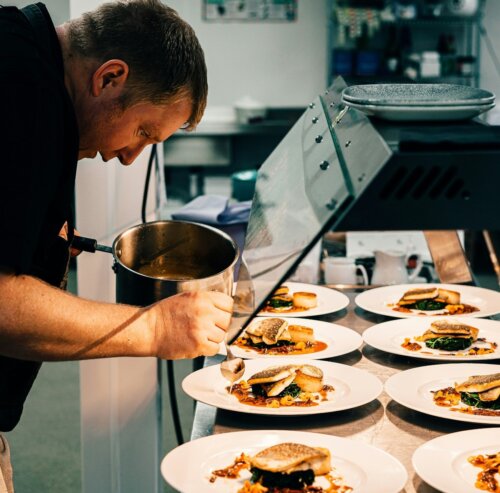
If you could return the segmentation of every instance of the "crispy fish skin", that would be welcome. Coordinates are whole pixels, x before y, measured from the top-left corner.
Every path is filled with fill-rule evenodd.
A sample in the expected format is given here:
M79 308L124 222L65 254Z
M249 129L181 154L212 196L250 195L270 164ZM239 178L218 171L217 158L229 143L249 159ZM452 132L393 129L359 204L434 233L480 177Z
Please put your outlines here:
M280 328L283 324L285 327L289 324L281 318L271 317L263 320L257 323L255 322L249 325L246 329L247 334L253 335L255 336L262 337L266 331L275 330L275 328Z
M330 460L330 451L324 448L314 448L302 444L292 443L281 443L268 448L261 451L254 456L250 458L251 466L270 472L276 472L291 473L295 471L312 469L316 476L328 473L331 469Z
M400 301L417 301L427 299L435 299L438 295L438 289L435 287L428 288L416 288L405 292Z
M256 384L260 384L277 382L284 379L291 375L295 375L296 369L299 367L296 365L286 365L282 366L275 366L267 368L253 375L247 380L250 385Z
M469 392L467 393L483 392L494 388L500 386L500 373L493 374L474 376L469 377L466 381L455 385L455 390L459 392Z
M457 334L469 334L475 331L478 331L478 329L474 327L458 322L455 322L446 320L436 320L431 323L431 330L436 333Z
M264 325L262 337L264 343L271 345L276 344L281 337L279 337L283 334L287 327L288 323L281 319L270 319L273 321ZM264 323L268 321L265 319Z
M416 338L416 340L423 342L433 339L438 338L443 338L448 337L457 339L464 338L462 339L467 339L472 337L474 341L477 339L477 335L475 339L472 334L451 334L439 333L439 334L434 332L430 329L428 329L423 335Z
M438 320L431 323L430 331L431 331L438 336L442 337L446 337L465 338L472 337L474 341L476 341L479 333L479 329L462 323L452 322L445 320Z

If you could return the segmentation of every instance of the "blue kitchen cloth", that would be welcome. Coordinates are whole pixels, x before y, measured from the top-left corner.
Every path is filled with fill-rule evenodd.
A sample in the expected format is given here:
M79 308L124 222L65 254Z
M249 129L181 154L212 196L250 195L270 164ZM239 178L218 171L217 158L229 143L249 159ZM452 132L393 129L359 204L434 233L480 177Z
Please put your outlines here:
M190 221L213 225L224 225L244 223L248 222L252 201L246 201L229 204L229 200L227 197L218 195L202 195L189 202L176 212L172 214L172 219Z

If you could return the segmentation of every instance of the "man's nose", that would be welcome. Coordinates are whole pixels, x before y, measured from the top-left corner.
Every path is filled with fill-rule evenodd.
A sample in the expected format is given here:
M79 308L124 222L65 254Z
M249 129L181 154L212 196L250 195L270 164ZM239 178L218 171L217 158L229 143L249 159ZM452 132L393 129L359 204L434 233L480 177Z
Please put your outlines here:
M122 164L127 166L132 164L145 147L147 144L142 144L131 148L131 146L121 150L118 155L119 159Z

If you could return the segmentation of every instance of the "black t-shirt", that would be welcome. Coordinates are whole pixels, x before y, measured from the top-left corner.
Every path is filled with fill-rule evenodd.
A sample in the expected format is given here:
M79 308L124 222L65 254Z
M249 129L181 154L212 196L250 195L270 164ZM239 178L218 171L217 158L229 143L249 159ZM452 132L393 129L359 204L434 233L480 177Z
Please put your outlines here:
M64 85L63 59L57 36L48 12L43 4L37 4L31 23L19 9L12 7L0 8L0 232L0 266L22 274L33 275L55 286L60 286L68 258L68 243L57 236L65 221L70 221L78 152L78 131L73 106ZM40 367L38 362L23 361L0 356L0 431L10 431L20 419L24 402Z

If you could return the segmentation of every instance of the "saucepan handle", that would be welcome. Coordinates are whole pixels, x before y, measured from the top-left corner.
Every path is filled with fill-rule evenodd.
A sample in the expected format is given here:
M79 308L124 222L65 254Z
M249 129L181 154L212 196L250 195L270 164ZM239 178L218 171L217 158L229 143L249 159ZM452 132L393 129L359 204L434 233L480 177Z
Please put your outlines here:
M99 244L96 239L86 237L77 235L75 235L72 242L72 247L76 249L91 253L95 253L95 251L100 251L108 253L112 253L112 248L108 246Z

